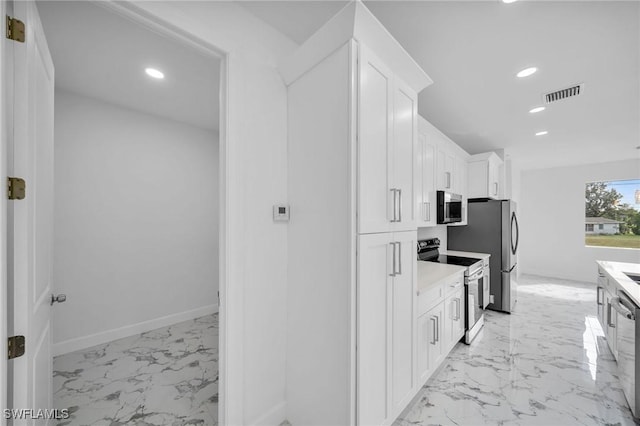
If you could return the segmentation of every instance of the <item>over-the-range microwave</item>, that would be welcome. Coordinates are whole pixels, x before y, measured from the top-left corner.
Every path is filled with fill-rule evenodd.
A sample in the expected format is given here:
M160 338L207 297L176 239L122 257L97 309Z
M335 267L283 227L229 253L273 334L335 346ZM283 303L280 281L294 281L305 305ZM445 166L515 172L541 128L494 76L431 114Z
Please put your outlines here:
M443 191L437 191L437 224L446 224L460 222L462 221L462 197L461 195Z

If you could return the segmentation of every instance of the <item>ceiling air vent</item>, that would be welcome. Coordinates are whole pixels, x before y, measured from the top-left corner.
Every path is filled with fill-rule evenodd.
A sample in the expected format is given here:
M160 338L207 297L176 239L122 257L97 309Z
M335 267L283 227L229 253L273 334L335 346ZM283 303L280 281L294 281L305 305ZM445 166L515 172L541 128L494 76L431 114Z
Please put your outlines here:
M559 101L570 97L574 97L580 95L584 90L584 83L580 84L573 86L545 94L544 96L544 100L547 104Z

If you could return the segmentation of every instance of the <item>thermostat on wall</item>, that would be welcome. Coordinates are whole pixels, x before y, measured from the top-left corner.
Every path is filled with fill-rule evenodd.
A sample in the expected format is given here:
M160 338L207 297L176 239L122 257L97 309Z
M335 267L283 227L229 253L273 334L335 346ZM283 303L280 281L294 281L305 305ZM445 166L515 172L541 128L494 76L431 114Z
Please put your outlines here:
M290 209L289 205L285 204L281 204L277 205L273 205L273 218L275 222L288 222L290 217Z

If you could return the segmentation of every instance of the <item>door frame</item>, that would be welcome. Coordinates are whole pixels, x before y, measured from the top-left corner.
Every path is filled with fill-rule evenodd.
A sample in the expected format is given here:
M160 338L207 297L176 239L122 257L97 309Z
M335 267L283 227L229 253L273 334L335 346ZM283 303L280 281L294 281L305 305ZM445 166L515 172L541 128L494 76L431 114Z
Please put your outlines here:
M228 234L229 230L229 197L228 190L229 174L228 170L229 158L228 140L229 116L229 71L230 53L223 50L149 13L127 1L108 0L94 3L121 15L144 27L187 45L205 54L220 59L219 104L219 240L219 335L218 424L225 424L229 416L227 399L229 384L227 372L227 329L228 307L226 303L229 283L227 261L229 254ZM11 83L11 73L7 63L8 56L8 40L3 36L0 42L0 100L0 148L0 183L5 189L0 201L0 224L2 230L0 241L0 311L4 312L0 317L0 410L7 408L10 397L7 385L7 367L6 342L9 318L4 313L8 312L7 281L8 252L6 231L7 227L7 211L6 182L8 162L7 155L9 136L7 130L9 123L10 106L6 103ZM7 2L0 0L0 18L8 14ZM6 420L0 415L0 426L5 426Z
M0 228L2 237L0 241L0 313L0 357L0 410L7 408L8 400L7 385L8 373L7 346L8 318L7 283L7 222L7 197L5 188L0 198ZM8 63L10 59L9 50L9 43L6 37L1 37L0 42L0 101L0 138L0 177L3 187L6 188L5 182L8 175L8 161L7 157L9 116L8 118L9 82L10 75ZM4 17L10 13L6 1L0 1L0 16L4 21ZM0 425L4 426L7 422L3 414L0 418Z

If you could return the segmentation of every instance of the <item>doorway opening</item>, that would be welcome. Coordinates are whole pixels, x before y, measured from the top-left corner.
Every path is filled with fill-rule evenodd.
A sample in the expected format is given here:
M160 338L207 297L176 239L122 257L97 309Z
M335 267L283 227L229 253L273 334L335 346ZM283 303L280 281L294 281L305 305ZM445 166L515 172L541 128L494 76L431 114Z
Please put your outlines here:
M23 365L10 363L8 395L15 395L16 386L26 390L9 402L11 406L54 408L68 412L69 424L120 423L143 421L147 424L218 424L220 347L219 293L223 287L224 231L224 171L226 59L223 54L150 21L123 5L82 2L51 1L38 3L33 13L39 16L55 69L53 153L44 159L53 159L53 211L51 225L37 227L39 210L35 214L36 229L52 228L51 256L51 317L45 339L38 342L39 347L51 346L36 360L30 360L31 383L46 389L46 372L53 387L53 401L48 404L25 385ZM38 174L43 161L31 166ZM9 298L31 297L10 292ZM35 305L44 305L40 296Z

